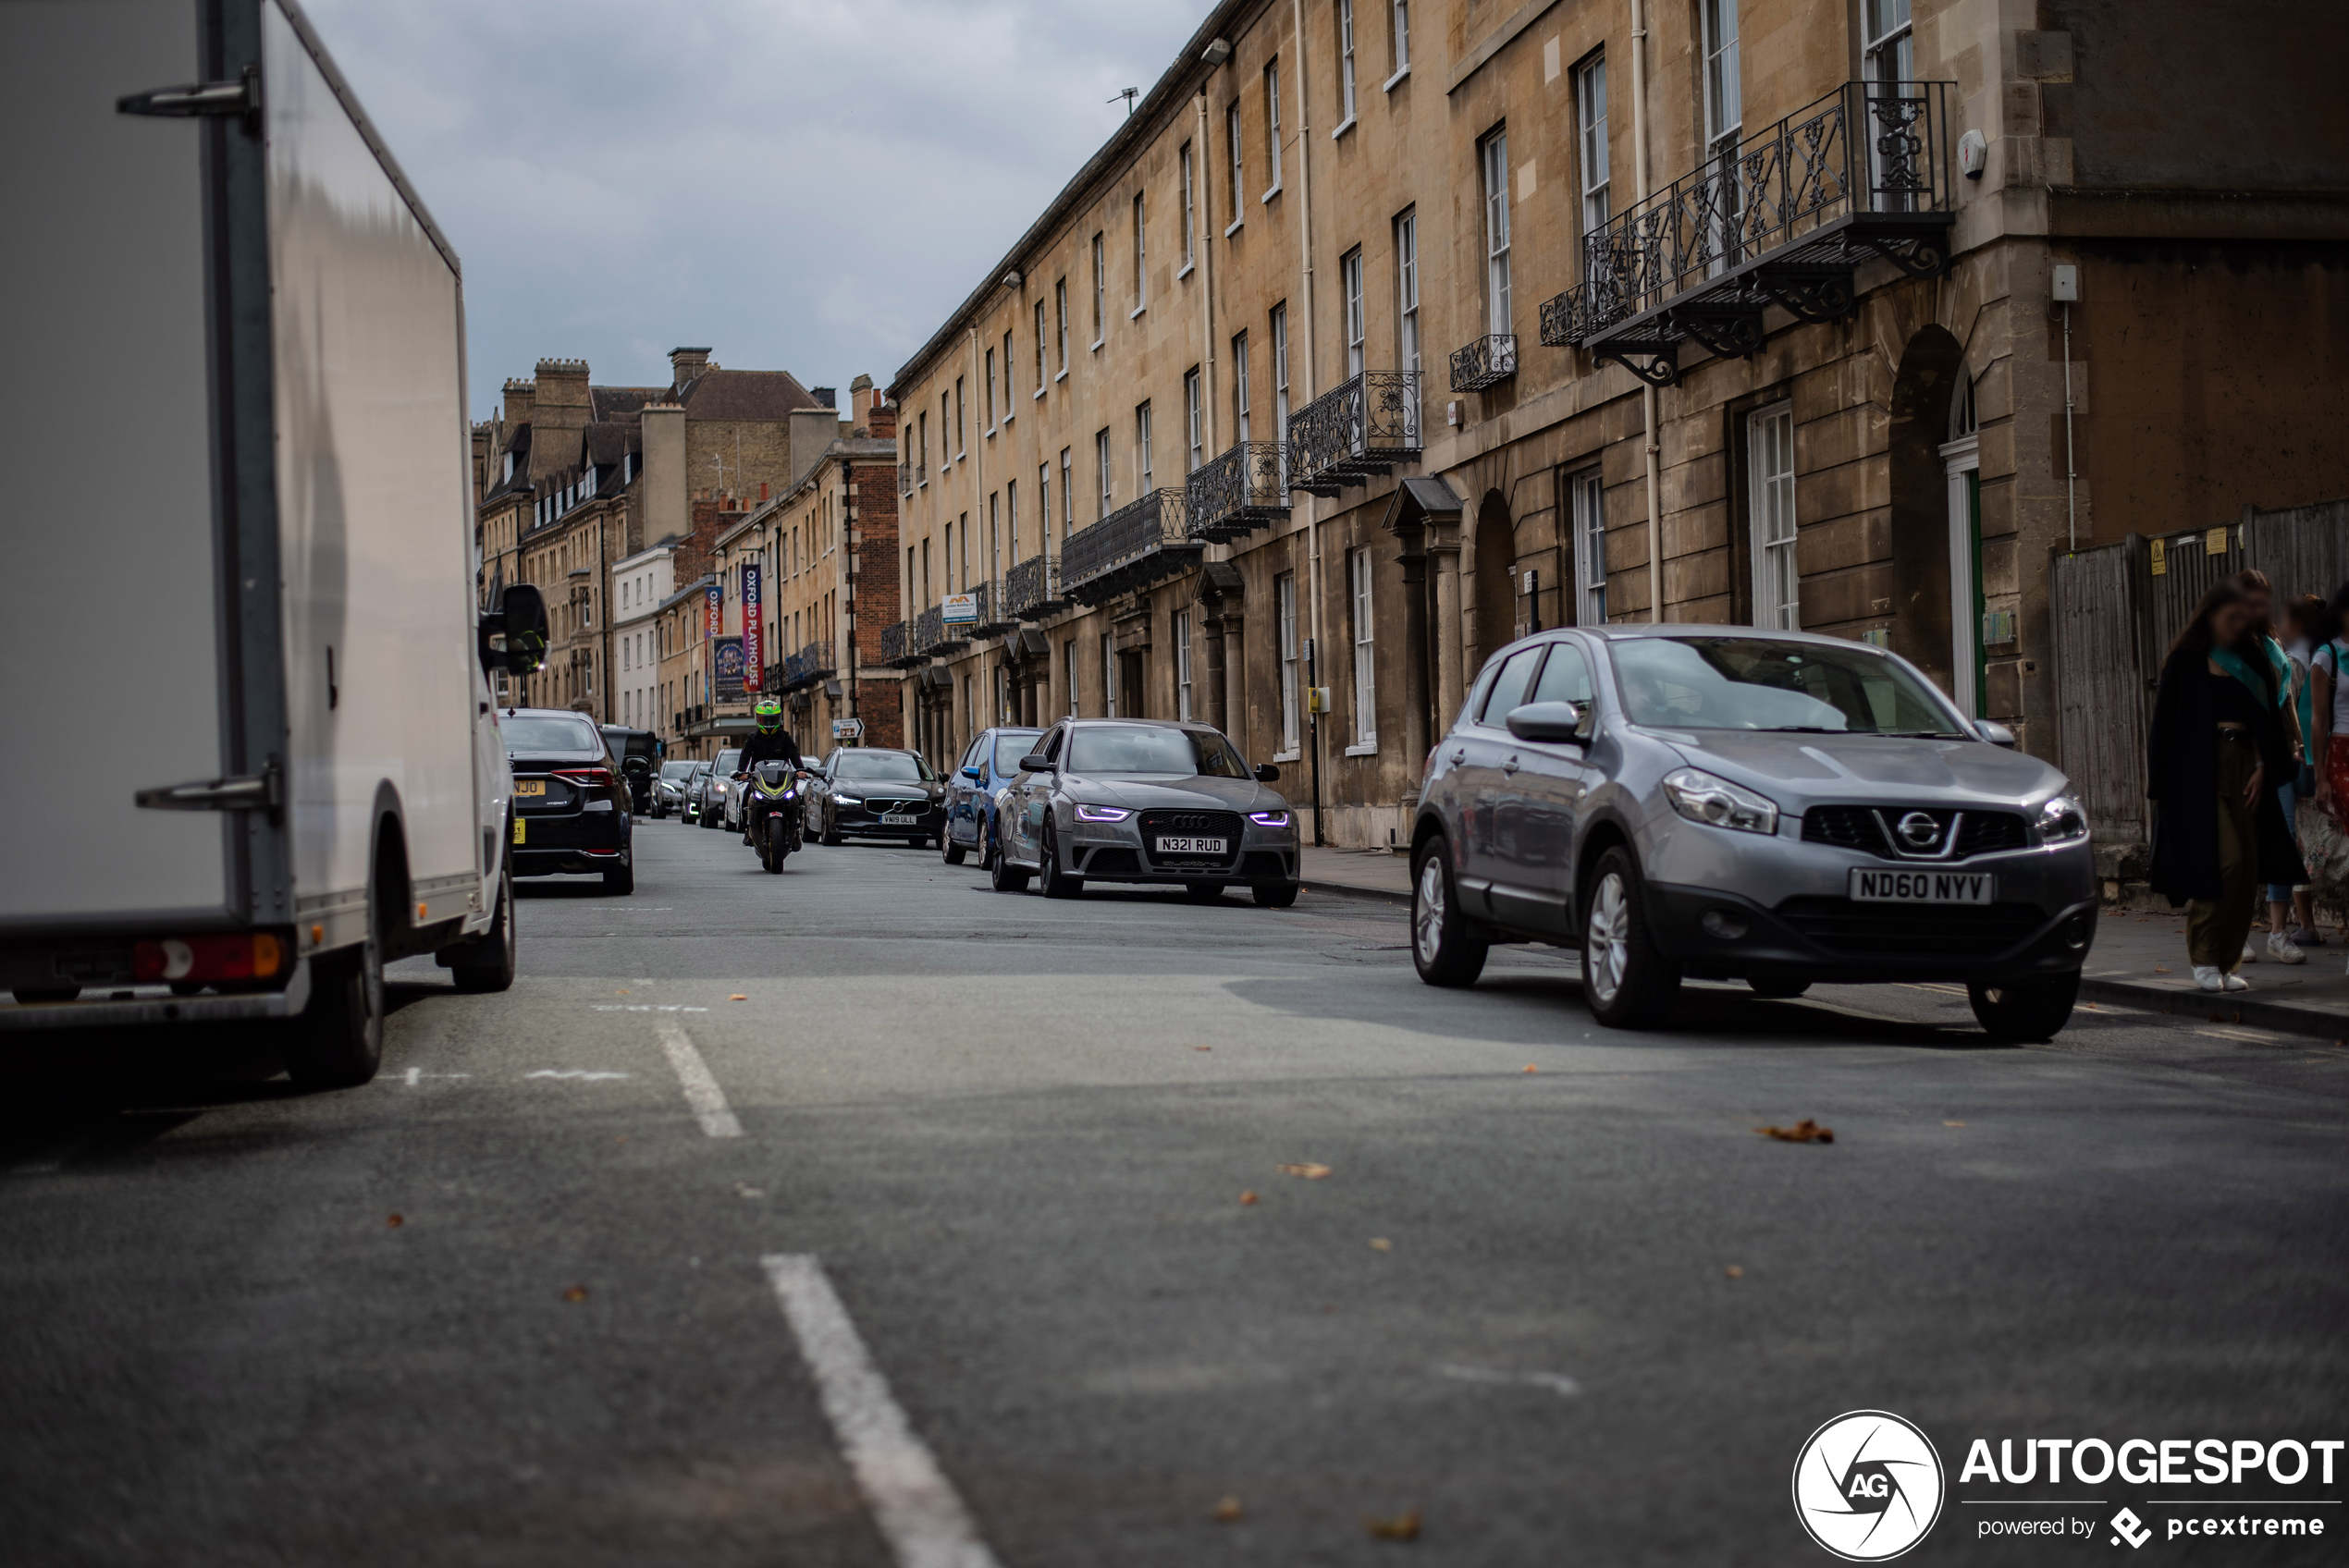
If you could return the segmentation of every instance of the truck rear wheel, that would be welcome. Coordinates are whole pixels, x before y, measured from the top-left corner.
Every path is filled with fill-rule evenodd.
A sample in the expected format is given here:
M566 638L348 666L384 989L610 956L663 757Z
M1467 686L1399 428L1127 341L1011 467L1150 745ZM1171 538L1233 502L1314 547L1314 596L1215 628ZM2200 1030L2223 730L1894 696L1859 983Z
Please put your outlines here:
M384 985L380 948L373 930L356 951L337 953L313 962L313 990L305 1011L287 1023L286 1069L296 1085L311 1091L354 1087L371 1081L380 1066L384 1026Z

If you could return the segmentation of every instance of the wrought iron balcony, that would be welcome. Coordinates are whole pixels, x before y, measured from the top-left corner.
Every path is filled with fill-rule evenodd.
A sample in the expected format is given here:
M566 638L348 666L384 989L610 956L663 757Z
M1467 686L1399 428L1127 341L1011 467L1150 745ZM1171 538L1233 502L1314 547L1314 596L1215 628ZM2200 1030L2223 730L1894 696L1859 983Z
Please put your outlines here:
M1038 619L1061 608L1068 602L1059 591L1058 563L1041 553L1014 566L1004 579L1006 614L1015 620Z
M1451 391L1463 393L1482 391L1514 376L1518 364L1518 341L1515 334L1499 334L1476 338L1451 355Z
M1765 341L1764 308L1774 301L1805 323L1841 320L1856 310L1854 275L1859 263L1880 254L1910 276L1935 276L1948 268L1948 229L1954 221L1949 114L1955 83L1858 81L1846 84L1770 127L1715 151L1699 168L1617 215L1584 240L1582 282L1543 306L1543 342L1582 347L1658 386L1677 383L1679 345L1691 338L1722 357L1751 356Z
M899 493L901 496L910 496L915 491L915 466L909 462L902 462L898 467L898 478Z
M1291 509L1285 469L1285 450L1281 442L1238 442L1192 472L1187 484L1185 511L1190 538L1216 542L1234 540L1287 516Z
M881 633L881 655L883 663L893 667L904 668L926 662L929 655L926 651L916 652L913 646L915 623L908 620L902 620L886 627Z
M833 643L829 640L817 640L805 644L799 652L787 656L783 662L782 688L790 690L806 685L834 673Z
M1069 534L1064 543L1061 562L1063 588L1071 599L1090 606L1189 570L1202 556L1204 545L1186 534L1184 491L1162 487L1091 525Z
M978 619L973 622L961 626L959 630L974 638L991 635L1009 630L1016 621L1016 618L1008 612L1005 587L1001 580L988 580L978 584L972 592L977 600Z
M1421 454L1420 373L1365 371L1348 379L1292 415L1288 434L1288 487L1324 496L1335 496L1343 486L1362 484L1369 477L1389 473L1396 463L1416 461Z
M944 621L942 605L932 605L916 619L912 645L926 656L956 653L966 647L970 639L970 628L961 624L949 625Z

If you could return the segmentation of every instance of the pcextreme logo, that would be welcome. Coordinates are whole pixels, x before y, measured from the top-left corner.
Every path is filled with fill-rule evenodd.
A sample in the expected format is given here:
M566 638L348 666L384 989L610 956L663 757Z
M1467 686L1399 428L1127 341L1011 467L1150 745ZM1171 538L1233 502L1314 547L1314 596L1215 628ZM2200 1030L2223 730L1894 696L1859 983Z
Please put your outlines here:
M1924 1539L1941 1513L1945 1492L1945 1475L1937 1451L1922 1430L1898 1415L1864 1409L1846 1414L1823 1424L1803 1444L1794 1468L1792 1490L1797 1517L1814 1542L1835 1556L1849 1562L1876 1562L1898 1557Z

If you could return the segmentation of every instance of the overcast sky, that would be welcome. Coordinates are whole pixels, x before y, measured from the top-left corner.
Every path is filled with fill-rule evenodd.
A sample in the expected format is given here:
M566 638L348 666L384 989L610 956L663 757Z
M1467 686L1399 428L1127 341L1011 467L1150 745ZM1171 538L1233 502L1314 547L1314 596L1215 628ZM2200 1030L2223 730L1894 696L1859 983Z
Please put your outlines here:
M529 375L539 357L585 358L598 384L665 384L672 345L708 344L721 365L792 371L806 383L845 389L859 371L884 385L1125 116L1119 89L1150 87L1210 9L1210 0L303 0L307 12L465 264L473 415L489 412L504 378Z

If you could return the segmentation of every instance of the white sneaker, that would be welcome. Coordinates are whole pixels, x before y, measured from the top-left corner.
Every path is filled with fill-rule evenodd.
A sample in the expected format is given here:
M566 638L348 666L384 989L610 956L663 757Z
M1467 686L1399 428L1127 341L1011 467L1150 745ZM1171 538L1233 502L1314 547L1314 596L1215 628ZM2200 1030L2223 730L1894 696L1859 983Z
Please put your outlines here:
M2255 963L2259 961L2257 949L2247 939L2240 962L2245 964Z
M2284 933L2273 933L2269 937L2266 946L2267 955L2275 962L2287 964L2298 964L2306 962L2306 953Z
M2225 978L2216 966L2195 965L2191 970L2196 985L2204 990L2217 992L2225 989Z
M2239 974L2229 974L2224 977L2225 989L2231 992L2246 991L2251 988L2247 981Z

